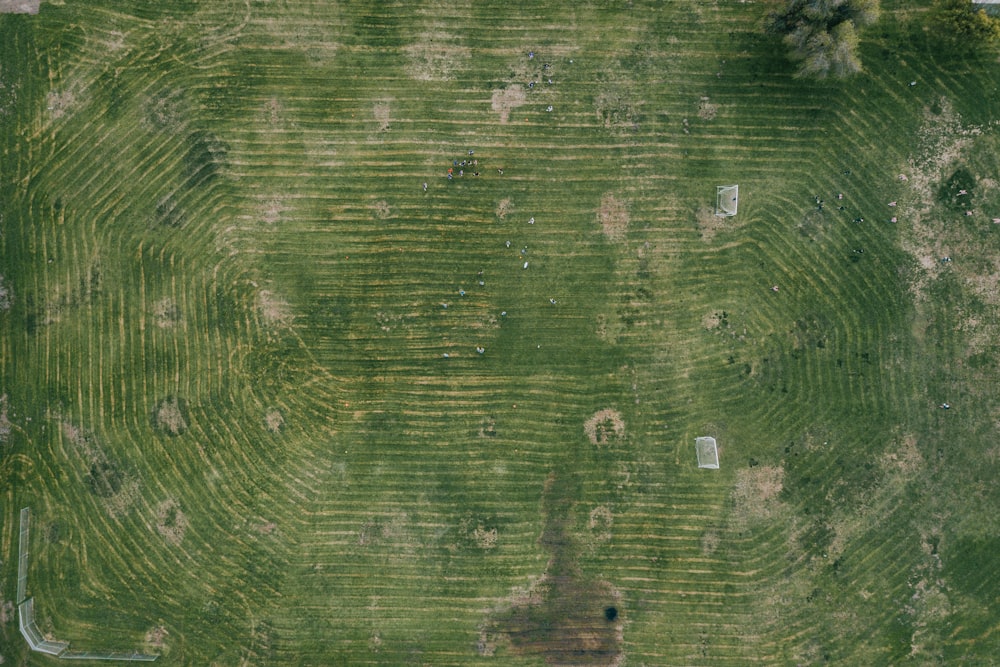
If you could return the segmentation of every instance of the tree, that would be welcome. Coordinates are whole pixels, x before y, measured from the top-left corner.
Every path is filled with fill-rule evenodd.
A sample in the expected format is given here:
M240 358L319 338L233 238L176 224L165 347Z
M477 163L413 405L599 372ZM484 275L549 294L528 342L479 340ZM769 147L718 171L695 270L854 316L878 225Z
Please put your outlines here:
M880 15L878 0L785 0L783 7L769 15L766 26L769 33L780 35L789 50L788 57L799 65L796 76L822 78L832 75L840 79L861 71L861 63L857 53L859 42L857 27L873 24Z
M971 0L937 0L931 14L934 28L942 28L934 32L954 47L970 49L985 43L1000 41L1000 19L989 16L983 8L976 9Z

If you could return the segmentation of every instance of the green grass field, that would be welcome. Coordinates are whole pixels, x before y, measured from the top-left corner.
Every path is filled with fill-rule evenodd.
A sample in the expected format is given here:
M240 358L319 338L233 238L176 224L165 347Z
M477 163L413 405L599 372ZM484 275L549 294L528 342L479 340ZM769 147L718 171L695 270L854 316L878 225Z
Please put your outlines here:
M998 373L1000 320L1000 72L995 51L949 57L926 28L926 2L883 1L884 14L861 43L866 73L846 82L796 80L777 43L761 33L764 5L739 1L439 2L69 0L43 3L39 16L0 15L0 293L0 656L9 664L51 664L26 648L14 613L19 508L33 508L28 586L40 630L79 649L159 652L159 665L499 665L994 664L1000 652L1000 470ZM721 470L696 469L694 437L718 438ZM716 185L740 184L739 215L714 217Z

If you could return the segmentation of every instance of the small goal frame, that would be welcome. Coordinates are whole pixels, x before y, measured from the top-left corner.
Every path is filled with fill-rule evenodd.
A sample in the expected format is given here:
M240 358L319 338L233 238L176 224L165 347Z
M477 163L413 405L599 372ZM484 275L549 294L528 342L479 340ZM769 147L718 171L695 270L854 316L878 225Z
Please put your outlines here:
M719 464L717 444L715 437L696 437L696 452L699 468L708 469L719 469Z
M717 186L717 199L715 215L721 217L732 217L737 215L738 208L739 186L735 185L721 185Z

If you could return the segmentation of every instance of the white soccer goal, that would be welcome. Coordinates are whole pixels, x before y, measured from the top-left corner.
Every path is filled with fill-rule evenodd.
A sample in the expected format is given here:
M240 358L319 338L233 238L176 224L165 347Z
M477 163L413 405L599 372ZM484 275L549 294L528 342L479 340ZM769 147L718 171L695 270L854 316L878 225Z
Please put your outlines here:
M729 185L727 186L717 186L717 202L715 215L722 217L731 217L737 214L739 187L738 185Z
M719 464L717 445L715 438L711 437L696 437L696 451L699 468L714 469L719 469Z

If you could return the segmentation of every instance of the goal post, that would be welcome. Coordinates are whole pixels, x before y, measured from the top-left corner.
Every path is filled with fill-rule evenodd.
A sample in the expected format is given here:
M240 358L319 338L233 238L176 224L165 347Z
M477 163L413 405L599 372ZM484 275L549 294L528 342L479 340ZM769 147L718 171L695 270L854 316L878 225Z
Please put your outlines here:
M712 469L719 469L719 461L716 441L714 437L696 437L696 452L699 468Z
M738 207L739 185L721 185L717 187L717 201L715 215L721 217L731 217L736 215Z

